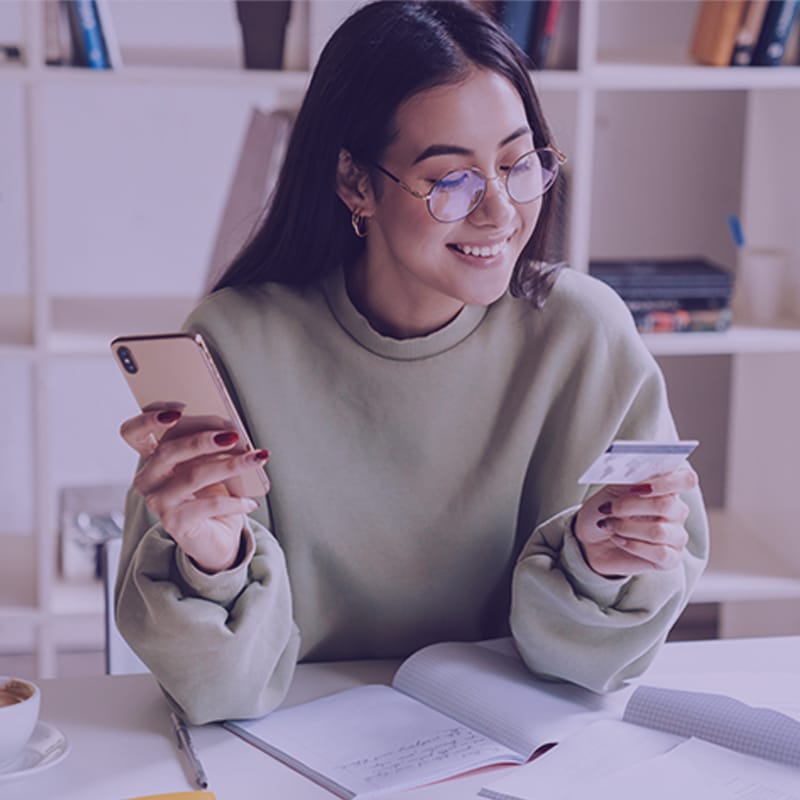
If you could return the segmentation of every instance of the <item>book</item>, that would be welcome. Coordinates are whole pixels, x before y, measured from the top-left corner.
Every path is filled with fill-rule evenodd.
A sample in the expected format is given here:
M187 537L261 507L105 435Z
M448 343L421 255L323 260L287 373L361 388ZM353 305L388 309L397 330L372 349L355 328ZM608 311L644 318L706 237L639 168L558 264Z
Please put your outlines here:
M539 800L543 798L606 798L675 797L724 799L765 798L789 800L796 798L800 760L800 722L790 706L796 693L792 674L755 672L746 676L747 683L786 683L787 714L759 700L745 702L718 691L690 691L679 688L638 686L628 701L621 720L604 720L581 729L532 763L487 782L477 795L492 800ZM658 761L684 751L689 764L670 760L670 770L687 772L683 793L656 778ZM716 676L723 685L730 685L734 672ZM724 765L722 787L715 781L720 763ZM786 778L784 791L779 791L782 776Z
M758 40L753 53L752 64L756 66L776 66L782 63L789 37L800 9L800 0L769 0Z
M678 308L659 310L647 310L641 311L631 310L637 330L641 333L688 332L721 332L729 329L732 321L732 311L730 305L718 308L698 309Z
M117 37L110 4L110 0L94 0L96 10L103 42L105 49L109 67L113 69L119 69L122 65L122 58L121 51Z
M72 40L73 65L98 69L106 69L110 67L100 27L100 23L95 4L92 0L65 0Z
M533 36L529 46L529 51L534 64L537 69L546 69L549 65L549 57L551 50L551 44L554 39L562 5L561 0L547 0L541 3L541 7L538 12Z
M714 66L726 66L730 65L735 43L741 24L745 4L744 0L702 0L696 17L690 49L691 56L699 63Z
M44 35L44 56L46 65L69 65L73 63L73 54L71 34L66 4L58 0L45 0L43 9Z
M227 729L328 789L339 797L359 800L448 778L484 766L500 764L522 764L543 749L596 720L619 715L618 702L573 685L538 680L528 671L509 639L478 643L440 643L422 649L401 663L390 686L369 684L278 711L256 720L223 722Z
M510 35L524 53L531 55L531 47L535 30L537 6L542 4L543 0L506 0L499 4L497 18L500 23Z
M627 302L663 300L674 302L673 308L716 308L730 304L733 288L733 276L731 272L702 257L668 259L617 259L613 260L595 259L590 262L589 274L607 283Z
M744 12L740 28L735 41L731 62L731 66L747 66L751 64L753 55L761 30L765 13L767 8L768 0L749 0Z

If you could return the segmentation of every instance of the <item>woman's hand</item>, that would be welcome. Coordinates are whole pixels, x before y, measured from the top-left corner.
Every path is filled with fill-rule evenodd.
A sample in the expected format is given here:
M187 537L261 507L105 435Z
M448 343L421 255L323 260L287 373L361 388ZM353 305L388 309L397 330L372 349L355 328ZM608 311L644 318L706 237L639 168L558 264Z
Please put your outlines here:
M679 565L689 537L684 526L689 510L678 494L693 489L698 483L697 474L687 463L671 471L636 486L609 485L587 499L579 511L575 521L575 534L583 549L586 560L595 572L607 576L625 576L655 570L669 570Z
M194 433L160 442L161 435L176 424L182 415L178 410L166 409L145 412L124 422L120 429L121 436L144 460L132 486L144 497L147 508L159 518L163 527L183 550L206 572L213 573L227 569L235 563L239 551L244 515L253 511L259 505L253 499L230 496L224 483L226 479L264 465L269 453L263 450L242 454L226 453L238 443L238 435L232 431L213 430Z

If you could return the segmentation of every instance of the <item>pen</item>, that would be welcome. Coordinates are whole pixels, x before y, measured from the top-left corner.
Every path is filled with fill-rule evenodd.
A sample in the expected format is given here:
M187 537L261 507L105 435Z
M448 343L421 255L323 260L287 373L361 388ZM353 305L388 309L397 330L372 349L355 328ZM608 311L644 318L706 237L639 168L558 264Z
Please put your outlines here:
M207 789L209 784L202 764L198 756L188 729L184 722L173 712L169 712L176 736L178 748L185 754L194 775L195 781L201 789Z
M727 219L728 223L734 243L737 249L739 249L743 247L745 243L743 231L739 217L735 214L729 214Z

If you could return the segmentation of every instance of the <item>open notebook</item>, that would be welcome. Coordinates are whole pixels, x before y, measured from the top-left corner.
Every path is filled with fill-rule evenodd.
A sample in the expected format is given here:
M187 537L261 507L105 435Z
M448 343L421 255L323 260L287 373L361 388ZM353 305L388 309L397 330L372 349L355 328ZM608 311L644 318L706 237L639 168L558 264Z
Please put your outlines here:
M343 798L367 798L389 790L400 790L429 783L489 765L527 762L539 749L596 720L620 714L619 703L576 686L539 681L526 668L508 639L484 643L441 643L424 648L407 659L396 672L391 686L367 685L278 711L256 720L225 722L225 727Z

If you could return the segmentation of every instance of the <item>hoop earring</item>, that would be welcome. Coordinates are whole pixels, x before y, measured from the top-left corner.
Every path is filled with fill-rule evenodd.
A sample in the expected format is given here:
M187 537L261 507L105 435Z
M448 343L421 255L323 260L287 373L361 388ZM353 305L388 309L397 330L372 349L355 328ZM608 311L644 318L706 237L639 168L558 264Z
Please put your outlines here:
M360 210L356 209L352 211L351 222L355 235L359 238L366 238L368 232L366 225L366 218Z

